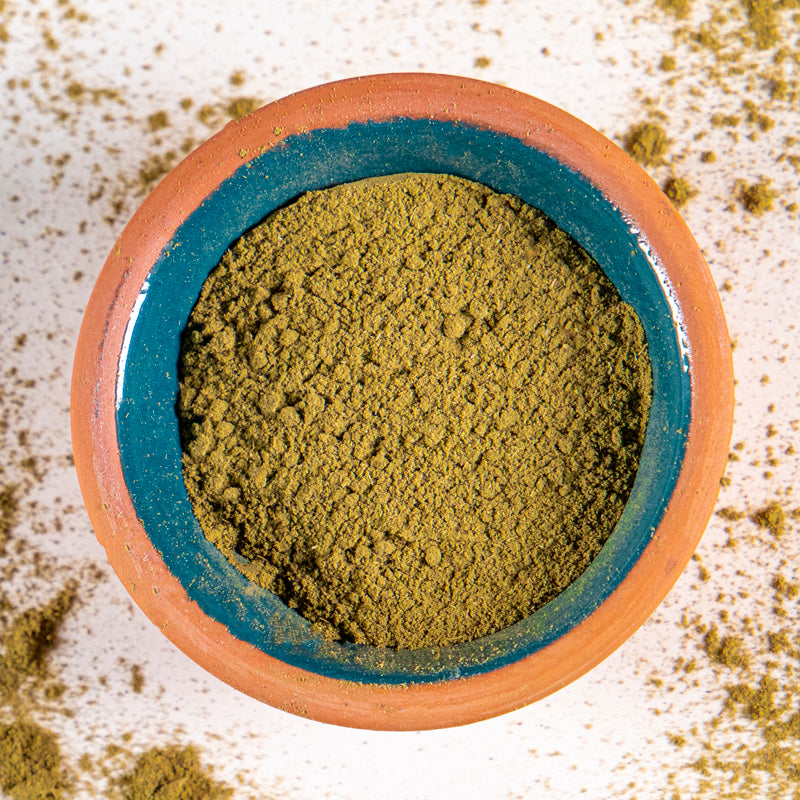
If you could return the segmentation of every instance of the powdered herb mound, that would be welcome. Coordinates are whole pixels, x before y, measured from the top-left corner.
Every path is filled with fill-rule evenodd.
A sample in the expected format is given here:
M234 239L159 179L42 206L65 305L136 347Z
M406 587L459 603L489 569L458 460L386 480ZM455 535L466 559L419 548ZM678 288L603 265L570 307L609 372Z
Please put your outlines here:
M441 646L471 640L514 624L559 594L587 568L618 522L636 475L651 395L650 368L643 328L589 255L543 214L515 198L451 176L409 175L365 181L307 194L237 240L207 280L182 338L179 402L186 486L205 535L250 579L274 591L328 637L399 648Z
M68 785L62 764L60 748L55 734L29 721L20 720L10 725L0 725L0 789L14 800L61 800Z
M153 747L139 756L132 770L117 780L116 784L125 800L227 800L233 796L233 789L220 782L215 782L202 767L197 750L192 746L181 748L175 745L162 748Z

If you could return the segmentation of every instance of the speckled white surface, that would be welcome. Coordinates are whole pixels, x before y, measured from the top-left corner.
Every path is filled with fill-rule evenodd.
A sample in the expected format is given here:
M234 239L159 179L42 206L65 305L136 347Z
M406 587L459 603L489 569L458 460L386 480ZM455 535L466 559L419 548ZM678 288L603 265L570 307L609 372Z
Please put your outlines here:
M686 207L685 217L705 252L721 294L736 351L737 401L733 442L743 442L719 503L749 512L774 499L795 509L798 458L785 450L798 442L800 343L794 321L800 300L798 216L783 207L799 199L797 173L787 160L777 160L800 118L785 102L770 112L779 124L754 140L708 124L709 109L728 110L744 91L732 81L732 94L701 82L703 55L680 58L679 81L671 88L657 67L663 52L674 52L669 25L649 0L627 5L609 0L471 2L272 2L232 3L87 0L73 4L8 0L0 16L9 36L0 46L0 76L4 100L0 124L0 346L3 394L2 481L25 485L23 512L8 555L1 561L4 591L19 606L45 601L69 575L81 579L80 604L66 621L51 666L70 686L60 705L36 717L63 735L62 747L72 766L85 751L95 758L131 730L130 751L165 742L194 742L220 778L237 787L236 797L353 800L359 798L672 798L669 774L688 792L703 776L686 766L702 751L702 734L678 749L667 739L718 713L727 676L698 656L697 682L671 680L675 657L694 658L700 640L678 624L684 612L711 622L723 606L769 629L772 575L780 566L791 579L799 553L797 521L779 543L745 519L732 524L715 515L698 550L708 581L693 562L648 624L597 669L545 701L497 719L454 730L400 734L344 730L296 718L251 700L211 677L175 649L142 615L106 564L82 506L76 478L69 461L69 382L73 352L84 306L107 253L138 203L136 176L147 157L178 148L190 135L199 142L214 132L195 118L198 107L250 95L266 102L327 80L385 71L429 71L468 75L507 84L560 106L614 138L645 116L642 97L652 97L668 118L671 165L653 169L659 183L673 171L689 176L702 193ZM733 200L735 179L756 180L763 174L781 194L775 210L760 217L745 214ZM66 89L75 80L89 89L114 88L120 98L69 98ZM169 113L170 127L149 133L146 118L160 109ZM84 776L80 797L101 796L103 780ZM141 664L146 682L141 693L131 691L130 664ZM22 463L33 454L42 473L39 480ZM715 150L717 161L701 165L700 151ZM233 70L244 71L244 86L230 85ZM731 524L740 546L725 547ZM63 17L73 6L89 20ZM478 56L492 60L484 69L474 66ZM698 0L693 20L708 13ZM188 96L195 104L186 112L179 103Z

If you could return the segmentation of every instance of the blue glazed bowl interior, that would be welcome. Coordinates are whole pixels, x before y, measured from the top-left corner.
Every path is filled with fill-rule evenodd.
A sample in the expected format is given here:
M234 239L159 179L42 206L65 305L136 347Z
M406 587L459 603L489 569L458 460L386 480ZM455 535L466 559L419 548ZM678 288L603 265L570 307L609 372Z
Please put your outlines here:
M644 246L618 210L581 176L549 156L509 136L471 126L424 119L401 118L381 123L354 123L343 129L320 129L293 136L240 167L189 216L159 256L141 290L127 326L119 366L116 395L118 437L124 475L138 517L171 572L206 614L224 624L236 637L289 664L326 676L362 682L393 684L440 681L484 673L520 659L555 641L583 620L615 590L645 549L662 517L680 471L690 413L690 378L677 308ZM444 648L403 651L322 640L307 622L272 593L246 580L204 536L194 515L183 481L176 404L180 336L207 276L233 241L272 211L306 191L375 176L406 172L448 173L476 181L501 192L514 194L548 214L598 261L625 301L634 307L646 331L653 372L654 397L640 467L626 508L610 539L585 573L559 596L523 621L477 641Z

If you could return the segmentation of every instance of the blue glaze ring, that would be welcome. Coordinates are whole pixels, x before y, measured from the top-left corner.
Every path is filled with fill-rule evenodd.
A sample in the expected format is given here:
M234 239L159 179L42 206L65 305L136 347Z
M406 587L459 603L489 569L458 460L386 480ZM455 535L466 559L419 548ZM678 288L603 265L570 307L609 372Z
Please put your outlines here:
M180 226L151 269L128 322L119 367L116 390L116 420L123 473L138 517L169 570L206 614L224 624L234 636L287 663L321 675L353 681L395 685L446 680L490 672L540 650L576 626L610 596L642 554L662 518L680 472L690 420L691 374L675 307L646 250L620 212L581 176L549 156L506 134L467 125L427 119L399 118L384 122L352 123L344 128L323 128L291 136L237 169ZM176 405L180 336L205 280L231 243L271 212L307 191L365 178L404 172L450 173L484 184L500 192L513 194L545 212L596 259L626 302L632 305L645 328L653 371L654 396L639 471L626 509L607 544L583 575L557 598L521 622L476 641L446 648L406 651L323 641L303 618L268 591L246 580L202 534L183 483Z

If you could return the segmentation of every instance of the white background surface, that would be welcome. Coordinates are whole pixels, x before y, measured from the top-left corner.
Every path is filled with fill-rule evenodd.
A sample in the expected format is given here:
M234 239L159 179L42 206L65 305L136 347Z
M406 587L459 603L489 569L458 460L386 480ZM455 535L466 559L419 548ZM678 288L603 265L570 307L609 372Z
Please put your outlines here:
M672 798L669 774L688 798L702 776L687 766L702 753L703 723L719 711L729 676L698 657L697 682L670 681L675 658L697 656L700 638L678 625L684 612L711 622L734 588L748 592L730 612L769 621L772 575L783 558L791 579L798 551L796 522L778 545L745 520L735 524L740 547L725 548L727 521L713 517L697 554L712 576L703 582L693 562L648 624L597 669L545 701L497 719L453 730L396 734L339 729L294 717L248 699L208 675L172 646L134 605L106 563L82 506L77 481L69 461L69 381L78 328L92 285L117 235L142 199L136 195L136 174L149 155L179 148L188 135L200 142L214 132L196 119L197 108L247 94L268 101L328 80L386 71L429 71L468 75L507 84L560 106L616 139L634 122L645 118L641 97L652 97L669 118L672 166L701 189L684 214L707 257L718 286L731 282L722 297L735 349L737 400L734 442L745 442L719 503L749 512L775 499L793 509L798 458L783 453L797 437L800 348L794 321L800 297L798 219L782 206L800 198L795 170L777 160L787 133L798 133L798 114L785 105L776 111L777 127L754 141L708 125L709 109L735 107L741 96L702 84L703 55L681 58L680 82L669 88L657 66L663 52L676 52L669 33L675 26L649 2L467 2L272 2L232 3L84 1L74 7L90 16L85 23L66 18L57 0L8 0L2 14L10 39L0 47L0 75L4 101L0 122L0 366L4 376L3 480L25 484L24 512L13 539L27 543L1 561L4 590L18 606L46 601L69 575L81 579L80 604L65 623L52 666L70 686L60 709L39 712L37 719L63 734L63 749L73 767L83 752L98 760L106 746L132 731L128 748L135 754L154 744L192 741L241 798L316 798ZM765 174L782 194L774 212L755 218L732 204L735 179L757 180ZM114 88L121 99L72 101L65 89L75 79L91 89ZM164 109L172 124L156 134L148 132L147 116ZM132 692L129 667L140 663L146 680L142 694ZM45 474L33 480L19 463L33 453ZM103 780L86 778L82 797L100 796ZM770 480L763 477L769 445L779 457ZM13 368L35 387L15 386L7 371ZM701 166L701 149L715 149L717 162ZM246 82L237 88L228 81L233 70L243 70ZM686 734L688 745L676 749L669 734ZM652 171L660 183L672 169L665 165ZM56 50L45 46L45 30L59 42ZM17 432L30 430L30 444L19 444ZM486 69L474 66L480 55L492 60ZM699 129L709 133L701 145L692 141ZM28 342L15 350L15 338L24 331ZM184 97L195 100L189 112L179 108ZM62 168L54 162L67 152L71 157ZM698 1L695 19L708 12ZM685 733L697 722L699 735Z

